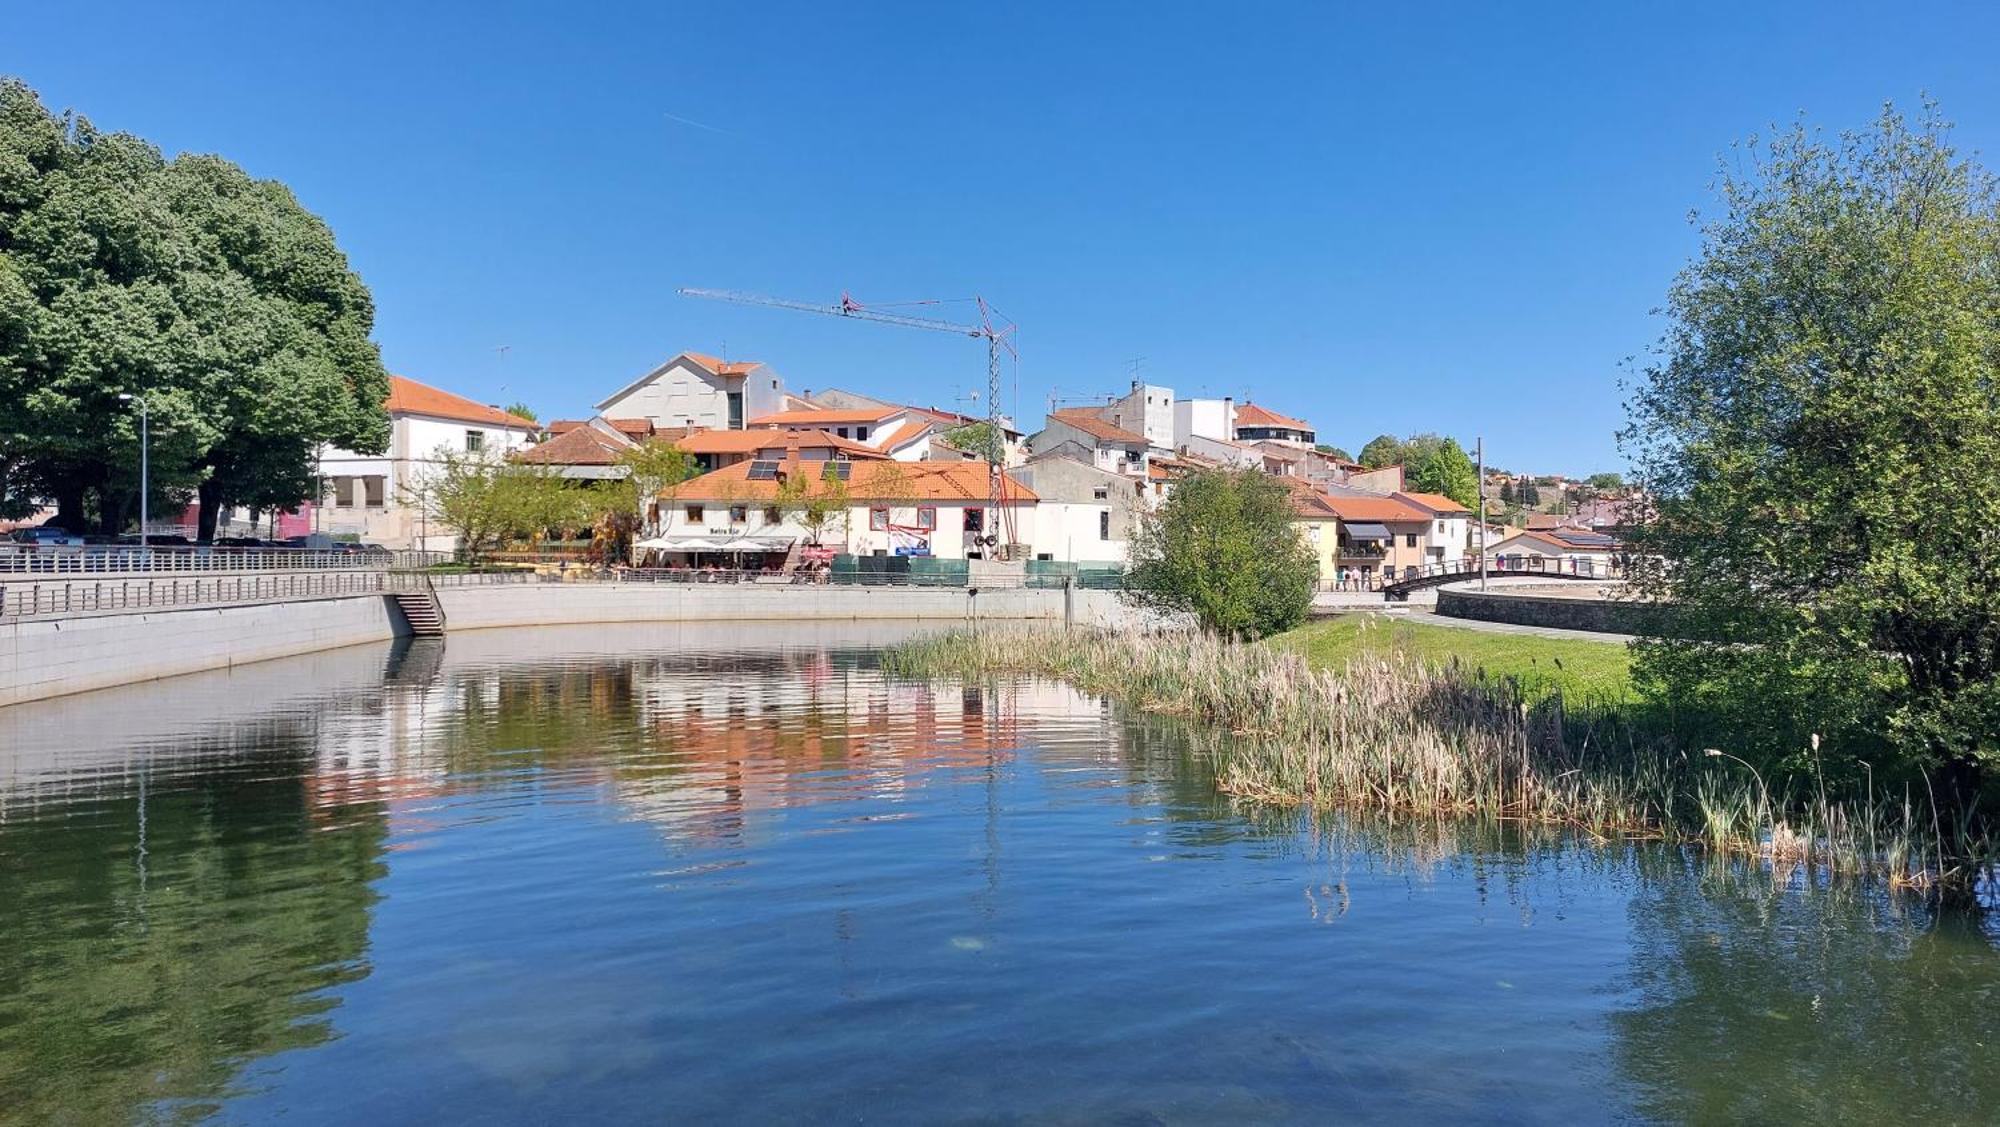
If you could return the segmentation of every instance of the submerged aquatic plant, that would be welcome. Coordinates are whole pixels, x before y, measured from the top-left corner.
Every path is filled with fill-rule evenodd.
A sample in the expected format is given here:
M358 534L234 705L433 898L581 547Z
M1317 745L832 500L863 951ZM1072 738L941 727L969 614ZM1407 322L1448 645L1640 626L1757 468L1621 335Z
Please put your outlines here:
M1358 657L1340 668L1317 669L1295 654L1192 632L1145 635L1034 629L980 629L919 638L888 650L882 664L892 675L971 679L1003 672L1044 676L1157 713L1173 714L1232 733L1212 746L1218 785L1226 793L1262 803L1375 809L1421 815L1469 815L1524 824L1568 827L1599 838L1660 837L1726 855L1756 856L1780 872L1805 865L1834 874L1879 875L1896 887L1923 889L1973 874L1946 871L1934 819L1908 802L1880 801L1872 794L1836 801L1822 785L1801 800L1772 790L1758 772L1720 750L1693 756L1633 732L1606 710L1571 710L1560 692L1530 701L1513 681L1484 679L1460 665L1436 666L1391 655Z

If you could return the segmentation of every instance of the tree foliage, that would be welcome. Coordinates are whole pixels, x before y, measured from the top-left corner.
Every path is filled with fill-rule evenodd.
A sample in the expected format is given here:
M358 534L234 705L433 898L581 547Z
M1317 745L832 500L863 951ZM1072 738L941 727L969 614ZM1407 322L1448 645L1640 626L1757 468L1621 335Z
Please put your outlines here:
M252 180L238 167L213 155L164 156L134 135L101 132L80 116L51 114L27 85L0 80L0 492L0 506L18 509L27 495L52 497L66 526L117 531L137 505L138 412L119 395L143 397L150 421L152 479L159 502L199 494L206 532L223 504L290 508L312 495L314 449L326 443L370 453L386 449L388 378L372 340L373 303L322 221L305 210L281 183Z
M1411 471L1410 484L1415 490L1447 496L1470 510L1475 510L1478 502L1478 479L1476 466L1456 440L1447 438L1438 445Z
M1673 702L1706 711L1751 758L1809 771L1928 769L1941 799L1969 800L1980 770L2000 763L2000 454L2000 216L1993 178L1949 148L1946 128L1930 106L1914 126L1890 109L1869 130L1829 139L1801 127L1744 147L1744 167L1723 169L1720 216L1705 227L1702 252L1671 287L1661 357L1636 381L1625 440L1658 514L1638 535L1644 590L1680 605L1686 639L1654 639L1642 645L1636 669L1644 684Z
M447 446L438 448L417 475L407 501L422 510L428 519L458 535L460 553L473 559L513 541L532 538L550 532L569 532L592 524L602 514L596 498L589 490L581 489L547 466L514 460L494 451L460 451Z
M1401 463L1402 442L1393 435L1381 434L1371 440L1362 447L1357 460L1365 469L1373 470Z
M793 513L807 532L808 541L815 546L820 545L825 532L835 524L846 520L850 510L850 491L846 481L833 471L833 463L826 463L820 473L800 472L790 474L779 484L776 502L781 511Z
M538 422L538 417L534 409L521 400L510 404L503 409L506 413L531 422Z
M959 450L976 455L986 461L1001 460L1001 447L1004 436L987 421L982 420L959 425L944 432L943 437L948 444Z
M1255 470L1212 470L1182 478L1165 502L1142 520L1132 545L1133 597L1146 606L1192 612L1205 628L1222 633L1253 638L1285 630L1303 621L1310 608L1318 577L1316 559L1295 530L1293 504L1288 490L1276 480Z

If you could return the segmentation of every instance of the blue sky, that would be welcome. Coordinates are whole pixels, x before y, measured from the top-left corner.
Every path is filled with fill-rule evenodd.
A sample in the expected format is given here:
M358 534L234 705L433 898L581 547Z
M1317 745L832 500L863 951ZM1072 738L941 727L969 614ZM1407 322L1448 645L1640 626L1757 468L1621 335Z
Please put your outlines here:
M1122 390L1135 357L1145 377L1188 394L1244 396L1316 422L1323 439L1354 448L1379 431L1485 435L1491 460L1511 468L1584 472L1617 466L1620 364L1660 335L1652 310L1696 244L1688 220L1729 142L1803 112L1830 128L1864 124L1886 99L1940 98L1965 150L2000 151L2000 7L1971 5L1115 5L661 4L583 14L584 5L105 5L8 2L0 35L0 72L23 76L49 101L179 151L215 151L292 188L331 224L378 302L377 332L391 370L489 401L524 399L547 417L582 417L596 399L683 348L772 362L795 389L841 385L942 406L984 384L983 352L960 338L677 298L685 285L880 302L985 294L1019 323L1018 412L1038 420L1053 388L1066 397Z

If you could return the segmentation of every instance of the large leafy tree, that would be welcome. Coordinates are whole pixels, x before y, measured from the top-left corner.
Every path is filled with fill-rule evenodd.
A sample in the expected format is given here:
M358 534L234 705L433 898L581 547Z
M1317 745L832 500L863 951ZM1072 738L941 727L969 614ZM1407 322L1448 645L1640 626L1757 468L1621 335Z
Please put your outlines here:
M1361 448L1357 460L1365 469L1372 470L1402 463L1403 458L1401 441L1391 434L1381 434L1372 439Z
M1478 483L1477 470L1471 459L1456 440L1447 438L1442 441L1423 461L1412 469L1409 483L1417 490L1446 496L1470 509L1476 508L1478 501Z
M1638 676L1668 700L1714 717L1736 751L1804 771L1924 769L1941 803L1970 804L2000 757L2000 387L2000 216L1993 178L1953 152L1934 109L1913 125L1890 109L1868 130L1831 139L1798 127L1750 146L1720 176L1721 214L1705 227L1702 251L1671 288L1661 357L1637 380L1626 441L1658 514L1638 535L1644 589L1679 604L1682 638L1655 638L1639 647Z
M0 81L0 423L0 505L32 493L56 499L63 525L116 531L136 505L139 412L122 395L143 399L151 422L153 483L160 500L197 493L206 537L225 504L286 508L312 495L312 450L322 442L374 453L387 447L386 379L372 333L373 304L325 226L278 183L254 180L220 157L191 155L168 160L139 137L99 131L80 116L51 114L24 83Z
M1160 508L1144 517L1132 545L1132 597L1144 605L1193 613L1207 629L1238 636L1258 638L1299 624L1309 612L1318 576L1316 559L1294 528L1293 503L1289 491L1277 480L1254 470L1220 470L1195 473L1181 480Z

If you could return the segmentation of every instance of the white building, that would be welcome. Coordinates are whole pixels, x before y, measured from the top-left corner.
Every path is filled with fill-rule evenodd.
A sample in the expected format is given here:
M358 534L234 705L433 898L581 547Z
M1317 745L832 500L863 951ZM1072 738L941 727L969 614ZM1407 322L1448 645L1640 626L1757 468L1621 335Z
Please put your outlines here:
M1068 450L1072 456L1108 471L1146 478L1153 444L1145 435L1119 427L1107 421L1093 408L1055 410L1046 417L1044 428L1028 442L1034 456L1046 456Z
M1032 540L1035 555L1073 563L1127 563L1130 553L1130 543L1145 512L1150 508L1150 484L1127 474L1106 470L1060 452L1035 456L1012 474L1037 494L1036 532Z
M1134 380L1128 394L1103 408L1092 409L1102 418L1120 429L1144 435L1151 445L1162 450L1174 449L1176 428L1175 422L1176 406L1175 394L1172 388L1142 383Z
M788 404L781 377L767 365L755 361L732 362L698 353L684 352L636 379L595 406L599 414L609 419L644 419L661 429L675 428L744 429L747 420L785 410Z
M1431 516L1432 528L1423 545L1427 563L1457 564L1466 554L1470 544L1471 511L1448 497L1438 494L1398 491L1391 496Z
M684 556L748 553L763 567L809 542L857 555L922 555L948 559L991 558L997 543L1029 545L1038 531L1035 492L1011 478L1004 478L1005 499L997 511L990 505L988 469L983 463L776 459L759 459L731 465L674 487L662 504L659 550ZM845 481L845 510L821 528L809 529L798 507L781 504L779 489L793 474L806 473L814 490L830 469Z
M538 429L535 423L492 407L400 376L391 376L391 390L385 404L391 423L390 447L384 455L367 455L328 446L321 451L317 471L323 482L322 502L314 515L315 531L398 549L451 550L456 547L456 535L425 520L418 505L423 484L439 450L499 457L532 443Z
M1231 397L1218 399L1178 399L1173 406L1173 424L1172 449L1181 449L1194 438L1226 442L1234 442L1236 426L1236 409Z

